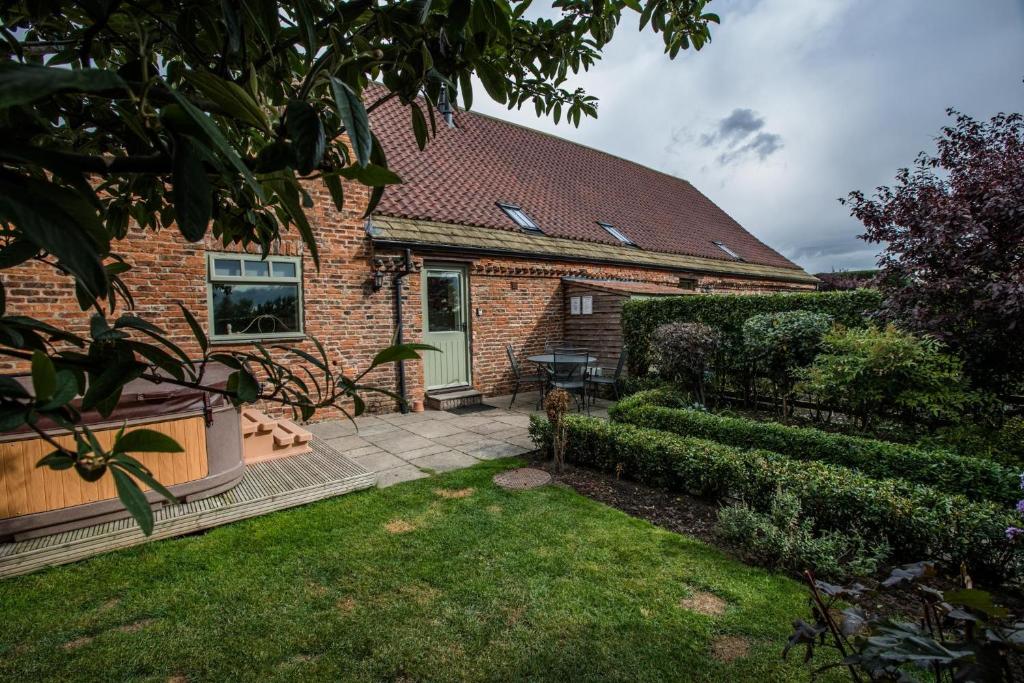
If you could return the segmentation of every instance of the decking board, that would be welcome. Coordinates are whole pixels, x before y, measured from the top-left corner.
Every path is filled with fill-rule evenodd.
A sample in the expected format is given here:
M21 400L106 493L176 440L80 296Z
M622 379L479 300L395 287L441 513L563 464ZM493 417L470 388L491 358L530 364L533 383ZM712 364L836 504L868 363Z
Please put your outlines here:
M45 567L73 562L112 550L185 534L370 487L375 483L376 476L315 438L311 442L313 450L306 454L254 463L246 466L246 472L239 484L228 491L206 499L162 507L154 513L154 531L150 537L144 536L133 519L121 519L67 532L0 545L0 578L29 573Z

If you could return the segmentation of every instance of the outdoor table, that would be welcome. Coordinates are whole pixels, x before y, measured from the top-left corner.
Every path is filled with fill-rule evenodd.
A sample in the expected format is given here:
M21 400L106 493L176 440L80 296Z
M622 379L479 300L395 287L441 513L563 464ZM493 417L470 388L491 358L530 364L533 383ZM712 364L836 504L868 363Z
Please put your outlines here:
M549 368L555 364L555 358L557 354L557 361L559 365L590 366L596 366L599 362L598 358L592 354L582 353L546 353L528 357L529 361L545 366ZM585 391L583 401L586 405ZM589 405L587 408L589 413Z
M558 364L591 365L597 365L599 361L594 355L571 353L558 353ZM556 354L551 353L547 353L528 357L528 360L537 364L550 366L554 364Z

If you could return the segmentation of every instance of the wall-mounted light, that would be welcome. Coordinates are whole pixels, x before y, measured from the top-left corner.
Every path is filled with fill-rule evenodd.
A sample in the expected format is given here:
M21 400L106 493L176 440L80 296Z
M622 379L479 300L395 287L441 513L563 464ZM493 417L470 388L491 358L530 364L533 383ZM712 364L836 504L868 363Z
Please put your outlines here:
M374 292L380 292L384 285L384 261L378 258L374 258Z

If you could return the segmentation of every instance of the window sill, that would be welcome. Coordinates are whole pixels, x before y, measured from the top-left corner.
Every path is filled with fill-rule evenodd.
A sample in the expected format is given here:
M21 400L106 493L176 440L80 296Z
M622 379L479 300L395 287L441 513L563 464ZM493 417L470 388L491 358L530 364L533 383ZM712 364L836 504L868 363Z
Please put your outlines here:
M258 337L218 338L211 338L210 341L211 346L221 346L246 345L260 343L276 343L299 342L307 340L308 336L304 334L296 334L292 335L279 337Z

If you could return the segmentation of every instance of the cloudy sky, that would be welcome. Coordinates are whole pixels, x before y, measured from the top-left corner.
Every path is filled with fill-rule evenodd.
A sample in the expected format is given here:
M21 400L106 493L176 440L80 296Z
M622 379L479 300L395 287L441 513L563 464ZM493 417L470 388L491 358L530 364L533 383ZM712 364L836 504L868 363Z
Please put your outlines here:
M1024 111L1024 0L878 0L715 0L708 8L722 16L722 25L713 29L713 42L698 53L682 53L673 62L663 54L660 36L638 32L633 15L622 24L599 66L573 81L600 99L599 119L585 119L579 129L537 118L531 109L511 112L479 96L475 109L580 142L687 179L760 238L811 272L872 267L878 249L856 239L861 227L836 200L850 191L891 183L897 168L909 165L920 150L933 150L933 138L946 121L945 108L951 106L984 119L1000 111Z

